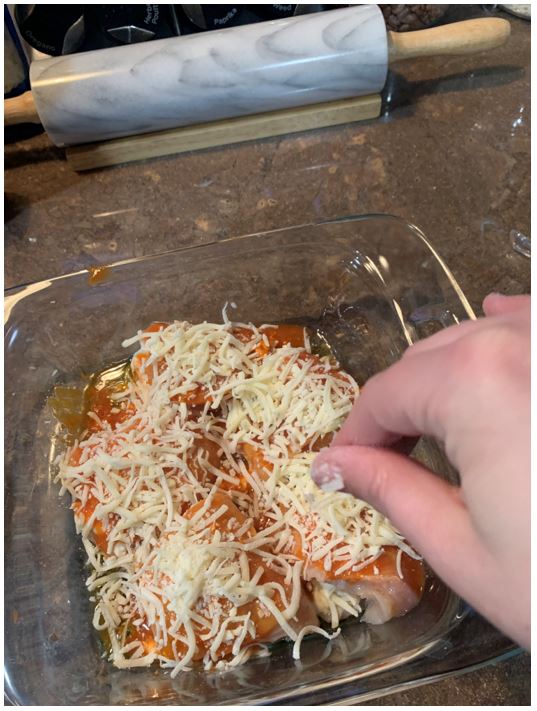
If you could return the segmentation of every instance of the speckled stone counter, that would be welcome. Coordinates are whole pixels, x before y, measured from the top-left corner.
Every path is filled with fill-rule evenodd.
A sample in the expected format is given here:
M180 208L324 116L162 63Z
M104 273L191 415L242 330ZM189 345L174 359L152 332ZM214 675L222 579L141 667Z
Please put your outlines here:
M420 226L444 258L478 313L484 296L491 291L522 293L530 290L530 261L512 249L509 236L512 229L530 235L530 24L511 16L512 34L509 44L493 53L475 56L416 60L392 68L384 96L384 114L377 120L79 174L72 172L61 149L55 149L43 134L5 146L5 287L119 260L232 236L349 214L392 213ZM529 659L524 655L488 668L381 699L378 703L407 704L530 704ZM457 17L483 14L479 6L457 7Z

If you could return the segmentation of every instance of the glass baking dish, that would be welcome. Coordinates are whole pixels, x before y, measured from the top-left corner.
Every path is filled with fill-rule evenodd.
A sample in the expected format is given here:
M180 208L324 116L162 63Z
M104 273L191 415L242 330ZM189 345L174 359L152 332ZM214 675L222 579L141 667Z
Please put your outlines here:
M61 434L46 402L54 385L80 383L83 375L125 358L120 342L154 320L222 321L222 309L228 301L228 316L237 321L302 323L322 332L343 365L360 383L398 358L411 342L475 315L450 272L419 229L392 216L366 216L306 225L239 237L112 265L101 280L90 279L87 271L11 289L6 294L5 365L6 369L5 484L5 688L8 701L20 705L90 705L349 704L475 667L517 653L517 649L431 575L421 604L407 616L377 627L346 620L340 637L330 642L318 637L306 638L301 661L293 661L290 643L276 643L272 656L249 661L246 665L226 672L191 671L172 679L161 669L116 670L103 658L98 637L92 627L84 567L85 554L75 531L68 499L59 500L52 463L61 447ZM435 443L422 441L416 455L442 476L453 479L455 475Z

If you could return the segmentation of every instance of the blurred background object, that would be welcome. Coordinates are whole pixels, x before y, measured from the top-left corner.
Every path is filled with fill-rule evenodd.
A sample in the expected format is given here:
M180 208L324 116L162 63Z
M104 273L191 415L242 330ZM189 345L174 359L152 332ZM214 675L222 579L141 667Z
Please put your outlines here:
M214 4L209 5L193 4L184 4L180 6L186 17L197 29L202 30L222 29L226 27L235 25L240 23L242 11L244 6L238 5Z
M509 237L512 247L514 251L527 257L531 259L531 241L530 237L519 231L514 229L510 231Z
M15 4L15 17L20 34L30 46L47 55L54 56L69 54L78 50L84 41L85 31L84 5L48 5L44 4L28 5Z
M8 7L4 4L4 98L7 98L19 95L29 89L28 74L28 61L23 49Z
M51 5L47 4L31 5L14 4L10 6L20 33L30 50L31 60L46 56L55 56L159 39L221 29L229 27L342 8L349 5L303 4L274 4L252 5L196 4L157 5L150 4L65 5Z
M389 30L401 32L424 29L433 25L440 21L449 9L449 5L436 4L418 5L399 4L397 5L379 5L385 19L386 24Z
M502 4L498 6L504 10L514 15L523 19L531 20L531 4Z
M107 4L86 6L86 15L91 31L88 47L92 45L101 46L129 44L171 37L181 33L175 15L173 5L137 5Z

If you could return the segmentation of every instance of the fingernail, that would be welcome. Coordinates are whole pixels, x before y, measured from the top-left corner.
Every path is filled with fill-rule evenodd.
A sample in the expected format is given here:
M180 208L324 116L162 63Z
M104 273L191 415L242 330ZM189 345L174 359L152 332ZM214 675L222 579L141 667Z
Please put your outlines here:
M314 482L325 492L338 491L344 489L344 482L341 470L335 465L324 462L316 463L314 460L311 470L311 475Z

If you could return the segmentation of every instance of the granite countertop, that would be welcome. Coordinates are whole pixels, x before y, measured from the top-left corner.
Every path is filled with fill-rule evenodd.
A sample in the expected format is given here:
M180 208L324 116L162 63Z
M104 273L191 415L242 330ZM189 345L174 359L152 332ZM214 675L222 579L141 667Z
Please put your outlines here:
M530 23L511 16L512 35L506 47L476 56L413 60L392 68L384 96L384 116L376 120L78 174L72 172L61 149L54 148L43 133L7 145L5 151L5 287L47 278L83 268L237 235L350 214L393 213L421 227L453 272L476 311L480 313L482 300L488 292L521 293L530 291L530 260L513 250L509 236L512 229L530 235ZM381 699L379 703L426 705L431 704L530 704L529 656L523 656L474 672ZM484 14L480 6L458 6L452 17Z

